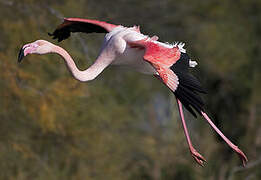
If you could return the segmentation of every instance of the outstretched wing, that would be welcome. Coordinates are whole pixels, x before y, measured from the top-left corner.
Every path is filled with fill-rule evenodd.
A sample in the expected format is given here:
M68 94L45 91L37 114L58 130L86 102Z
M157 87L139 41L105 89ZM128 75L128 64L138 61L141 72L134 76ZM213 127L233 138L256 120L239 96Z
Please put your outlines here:
M196 117L196 113L193 111L196 110L200 115L203 108L204 104L200 97L197 93L205 93L205 90L201 86L198 80L188 72L190 58L187 54L182 52L178 45L174 46L171 48L155 42L148 39L145 39L133 42L128 42L129 46L134 48L137 47L141 47L145 48L145 53L143 57L145 61L149 62L155 69L159 74L155 76L159 79L169 88L182 103L189 112Z
M65 18L63 23L59 25L53 33L49 33L50 36L53 36L53 39L58 39L58 43L59 42L65 39L69 38L71 32L75 32L94 33L92 32L99 33L107 33L111 31L116 27L119 25L110 24L102 21L86 19L76 18Z

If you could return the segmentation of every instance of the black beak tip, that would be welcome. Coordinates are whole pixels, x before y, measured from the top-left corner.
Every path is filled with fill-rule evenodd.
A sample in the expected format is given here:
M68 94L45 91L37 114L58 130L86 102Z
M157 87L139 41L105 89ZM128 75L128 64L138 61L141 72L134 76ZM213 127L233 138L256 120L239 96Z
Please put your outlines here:
M25 49L21 48L18 55L18 62L19 64L22 60L24 56L24 50Z

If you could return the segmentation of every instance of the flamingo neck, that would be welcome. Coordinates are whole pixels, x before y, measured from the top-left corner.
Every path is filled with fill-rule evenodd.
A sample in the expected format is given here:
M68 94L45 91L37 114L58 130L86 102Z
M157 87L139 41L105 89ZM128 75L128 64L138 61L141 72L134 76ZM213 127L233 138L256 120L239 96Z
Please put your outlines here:
M59 54L64 60L67 66L67 67L72 74L74 78L78 80L83 82L92 80L99 74L97 70L96 69L97 63L95 63L87 69L83 71L81 70L79 70L74 61L67 51L62 48L58 46L54 46L52 53L53 52Z

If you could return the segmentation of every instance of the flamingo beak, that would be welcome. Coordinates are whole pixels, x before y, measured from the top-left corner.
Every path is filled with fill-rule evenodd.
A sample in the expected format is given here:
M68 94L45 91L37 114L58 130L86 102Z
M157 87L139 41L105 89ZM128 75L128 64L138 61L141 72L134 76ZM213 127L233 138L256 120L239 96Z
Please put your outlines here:
M24 57L25 56L24 53L24 49L26 49L22 47L19 52L18 57L18 63L20 63Z

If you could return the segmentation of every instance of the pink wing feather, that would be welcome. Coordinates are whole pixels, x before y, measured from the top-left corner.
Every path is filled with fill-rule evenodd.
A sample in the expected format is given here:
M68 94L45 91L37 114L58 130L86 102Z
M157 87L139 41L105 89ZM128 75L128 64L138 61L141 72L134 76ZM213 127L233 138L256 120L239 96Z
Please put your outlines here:
M170 67L180 58L180 54L181 54L178 48L178 47L169 48L165 47L146 38L146 39L141 40L133 42L128 42L129 46L135 48L141 48L139 47L145 48L145 53L143 57L145 61L149 62L156 70L157 71L160 78L164 83L166 85L174 92L177 88L178 84L179 84L177 75L168 67Z
M88 19L76 18L64 18L64 23L68 23L67 24L80 22L81 23L86 23L91 24L102 27L103 28L108 32L112 31L114 28L118 26L118 25L111 24L106 22L95 20Z

